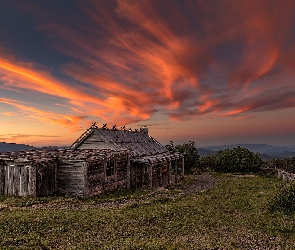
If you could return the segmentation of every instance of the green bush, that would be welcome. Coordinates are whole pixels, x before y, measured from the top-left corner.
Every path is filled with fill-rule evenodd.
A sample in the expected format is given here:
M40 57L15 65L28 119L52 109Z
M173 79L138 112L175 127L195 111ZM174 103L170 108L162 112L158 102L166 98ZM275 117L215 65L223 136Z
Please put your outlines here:
M216 165L216 159L215 155L208 155L210 156L205 156L200 158L199 163L199 167L202 171L210 169L214 170Z
M215 168L214 170L221 172L240 172L244 173L251 172L257 172L262 164L262 160L257 155L245 148L239 147L234 147L236 148L227 149L219 151L215 154Z
M176 145L174 146L173 142L171 141L169 142L171 143L165 146L170 152L178 152L184 155L184 167L185 173L192 173L196 171L194 170L197 170L199 165L199 161L200 157L197 149L195 146L194 142L189 141L189 143L185 143L181 145L182 144Z
M288 184L278 192L277 193L274 198L269 204L269 207L268 207L271 212L278 211L280 211L286 213L294 213L295 211L295 182L290 183L292 184Z

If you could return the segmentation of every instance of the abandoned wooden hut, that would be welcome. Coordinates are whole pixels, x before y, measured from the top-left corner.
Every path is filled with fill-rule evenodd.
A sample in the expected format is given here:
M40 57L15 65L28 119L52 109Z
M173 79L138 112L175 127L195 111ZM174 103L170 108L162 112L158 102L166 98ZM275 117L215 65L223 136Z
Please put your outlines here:
M55 194L73 196L90 196L102 193L107 190L111 190L119 188L130 188L130 159L128 150L107 150L46 150L35 150L29 151L4 153L0 154L0 195L19 196L46 196Z
M171 154L168 150L148 134L147 128L133 131L123 129L119 130L114 126L111 130L105 126L98 128L94 123L90 128L86 130L70 148L61 150L40 149L25 151L4 153L0 153L0 195L23 196L44 196L56 194L75 196L90 196L102 193L109 190L131 188L153 188L164 187L178 181L184 174L184 162L183 155L176 153Z
M184 160L183 155L176 153L172 154L163 146L148 134L148 130L145 126L139 130L132 131L131 129L127 130L124 128L118 129L114 125L112 129L108 129L105 124L102 128L98 128L95 123L90 127L71 145L70 149L75 150L92 149L99 150L103 149L120 150L128 150L130 153L130 174L130 188L151 188L164 187L175 182L184 175ZM118 170L113 172L114 176L114 180L120 178Z

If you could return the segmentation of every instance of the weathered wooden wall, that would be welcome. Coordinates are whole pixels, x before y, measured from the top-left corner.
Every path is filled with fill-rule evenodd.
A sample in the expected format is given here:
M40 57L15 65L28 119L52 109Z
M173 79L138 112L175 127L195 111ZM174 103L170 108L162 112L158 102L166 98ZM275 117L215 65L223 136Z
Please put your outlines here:
M45 196L54 194L55 188L55 178L56 164L52 163L43 164L38 166L34 165L28 165L16 163L12 165L0 165L0 195L19 196Z
M77 149L81 150L86 149L90 149L101 150L110 149L114 150L117 148L109 142L102 138L100 134L95 130L87 136L88 137L84 139L83 143L80 144L77 148Z
M87 162L87 179L86 181L87 185L88 195L94 195L102 193L108 191L116 189L120 189L129 188L130 179L129 172L130 174L129 166L130 168L129 159L129 154L126 150L121 152L114 152L110 153L102 159L98 159ZM114 162L114 175L107 176L106 169L108 162Z
M56 175L57 173L57 161L47 161L42 163L38 163L34 165L36 173L36 196L46 196L55 194L57 185Z
M104 161L92 161L88 163L87 179L88 193L90 195L95 195L100 194L104 192L105 178L105 168L106 162Z
M25 196L30 195L35 196L35 189L33 185L32 186L32 181L35 177L35 172L33 167L31 166L9 165L1 165L0 168L0 194L2 195L19 196Z
M176 176L180 177L181 173L180 168L177 168L178 165L177 159L171 159L167 160L162 157L158 159L156 158L150 161L133 161L131 164L131 187L135 189L140 188L151 188L155 189L159 187L165 187L174 183L177 178L175 178ZM181 164L181 159L178 160Z
M126 155L121 158L117 158L116 161L117 169L116 167L117 183L117 188L121 189L125 188L129 188L130 186L129 182L130 182L130 169L129 155L126 154Z
M128 179L129 154L127 150L118 151L108 150L100 150L98 151L86 150L76 151L74 154L65 156L59 160L57 171L57 193L62 195L77 196L91 196L99 194L109 190L112 190L118 188L128 188L129 178ZM114 162L114 175L107 176L106 171L106 166L110 161Z
M104 150L41 150L33 151L15 152L0 154L0 194L18 196L46 196L56 194L75 196L89 196L99 194L109 190L128 188L155 188L169 185L177 181L179 177L183 175L183 157L175 154L172 155L168 154L148 156L130 160L130 152L127 150L116 150L106 149ZM114 167L114 171L110 174L107 173L107 167L111 162Z
M87 194L85 186L85 180L86 164L84 160L69 160L65 161L60 161L58 165L56 178L57 186L56 193L61 195L78 196L83 196Z
M57 151L43 150L23 152L15 152L0 154L0 194L18 196L47 196L57 193L57 194L73 196L84 196L93 195L118 188L130 188L130 156L127 150L116 151L108 149L109 150L65 150ZM114 162L114 174L107 176L106 171L106 164L111 161Z

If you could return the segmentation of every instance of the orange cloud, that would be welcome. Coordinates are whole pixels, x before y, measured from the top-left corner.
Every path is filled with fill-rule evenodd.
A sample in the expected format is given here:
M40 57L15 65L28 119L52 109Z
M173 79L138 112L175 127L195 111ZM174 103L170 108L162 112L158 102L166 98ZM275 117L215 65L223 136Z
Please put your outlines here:
M68 99L72 110L76 113L79 109L81 113L98 116L107 119L108 116L121 117L122 122L130 122L139 119L145 119L149 117L149 113L139 110L138 106L129 101L132 97L132 94L137 96L137 100L140 98L136 92L126 89L118 84L108 82L105 86L108 86L106 90L115 89L117 92L121 87L122 93L128 93L127 98L107 95L98 88L88 90L81 85L66 84L55 78L45 71L40 69L31 63L22 63L7 54L3 54L0 58L0 79L5 82L5 85L10 87L10 89L17 88L23 88L36 91L50 95L57 96L63 98ZM69 116L63 120L60 119L51 121L51 123L61 124L65 124L71 121L71 116ZM26 107L26 110L30 109L36 113L41 113L36 109ZM14 106L19 105L16 107L20 108L19 104L14 103ZM22 106L23 111L25 106ZM129 102L131 106L127 104ZM93 94L87 93L92 92Z
M33 144L36 146L53 145L60 145L64 146L66 145L64 141L60 136L56 136L39 134L0 134L0 141L8 142L21 143L28 145L32 145ZM37 141L37 145L36 144Z
M36 121L39 121L55 125L60 125L64 126L69 127L74 131L79 130L79 126L78 125L80 121L86 118L85 116L77 116L63 115L52 112L49 112L38 109L37 108L25 105L18 101L13 100L5 98L0 98L0 103L4 103L12 106L18 109L19 112L26 115L29 118Z
M221 114L221 116L230 116L239 114L244 112L250 109L248 108L244 107L246 108L241 108L227 112Z
M12 116L16 116L17 114L13 112L1 112L0 114L4 115L5 116L11 117Z
M55 95L64 98L82 100L80 101L87 100L101 105L102 101L95 97L85 93L77 90L65 84L54 78L44 71L40 70L31 63L19 63L19 61L4 54L0 58L0 74L6 76L1 79L8 83L18 87L30 89L51 95Z
M181 119L216 112L220 115L232 115L249 110L236 108L242 106L253 107L247 101L260 96L266 89L268 84L258 85L249 91L248 86L265 76L275 67L280 55L282 39L275 37L283 25L283 31L290 25L290 10L287 17L279 21L279 26L273 19L273 10L285 8L280 4L263 2L257 3L251 1L242 4L231 1L211 5L188 2L184 3L187 13L181 12L175 2L167 4L170 14L163 15L160 4L154 1L142 1L135 3L131 1L118 1L115 10L111 4L92 1L82 6L85 15L85 23L80 25L78 30L71 25L54 23L43 24L39 26L39 30L51 34L55 34L63 42L52 45L60 51L69 55L79 61L64 64L62 69L64 73L90 86L105 97L105 105L114 110L114 114L117 119L127 113L139 120L146 119L157 110L166 109L171 111L166 113L172 118L178 117ZM242 45L240 51L228 51L231 57L237 57L239 61L225 67L223 61L214 55L214 48L233 41ZM188 13L200 22L200 27L204 32L194 31L187 17ZM208 87L208 77L212 71L218 78L223 78L223 86L219 84L220 80ZM92 113L105 119L109 116L109 112L97 110ZM197 16L203 16L205 12L211 14L203 20ZM91 40L85 35L88 31L92 36ZM218 27L212 25L218 22Z

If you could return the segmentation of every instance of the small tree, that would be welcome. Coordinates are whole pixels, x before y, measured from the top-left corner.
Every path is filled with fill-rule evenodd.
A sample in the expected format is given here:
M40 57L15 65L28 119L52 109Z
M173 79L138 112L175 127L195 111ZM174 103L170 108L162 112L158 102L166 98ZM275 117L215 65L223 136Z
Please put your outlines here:
M186 173L192 173L199 165L199 161L200 157L198 152L195 146L194 142L189 141L189 143L180 144L175 146L174 145L172 141L169 142L171 143L165 146L170 152L178 152L183 154L184 156L184 168Z

